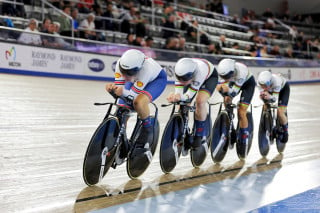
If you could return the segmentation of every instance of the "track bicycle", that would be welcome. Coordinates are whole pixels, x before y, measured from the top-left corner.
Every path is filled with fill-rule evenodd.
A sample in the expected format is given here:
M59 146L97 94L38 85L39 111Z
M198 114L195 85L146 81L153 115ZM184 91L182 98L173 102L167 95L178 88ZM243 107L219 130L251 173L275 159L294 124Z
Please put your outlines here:
M193 126L192 131L189 127L189 112L195 112L195 106L189 106L187 102L180 102L182 101L173 103L160 105L163 107L173 106L169 119L163 132L162 138L160 146L160 164L161 168L164 173L170 173L174 169L177 164L181 154L181 152L183 156L187 156L190 149L191 161L192 165L197 168L201 166L207 156L207 152L211 142L211 112L210 107L206 120L206 126L208 134L205 141L200 146L195 148L191 148L191 144L193 143L193 139L195 130L195 126Z
M265 157L269 153L270 147L274 142L276 139L276 143L277 149L280 154L284 151L286 143L281 142L282 138L282 133L283 131L276 113L276 111L278 107L275 105L269 102L265 102L265 103L262 109L259 127L258 137L259 149L261 155Z
M235 146L233 145L236 144L236 149L238 157L242 160L245 159L249 152L252 144L253 134L253 127L252 106L248 112L247 110L248 127L249 135L248 144L242 144L238 137L239 125L239 120L236 129L234 125L234 120L235 116L234 114L234 110L238 106L235 104L226 104L224 108L221 107L225 104L222 102L212 105L220 104L218 114L213 126L213 131L212 129L213 134L211 146L211 154L212 160L216 163L221 162L224 158L227 152L228 148L231 149Z
M141 131L142 126L142 122L137 115L137 117L135 125L130 138L127 137L127 122L130 116L132 116L133 111L121 105L117 104L119 98L113 95L115 99L114 103L109 102L107 103L94 103L98 106L105 105L109 106L107 112L103 120L94 133L90 141L85 154L83 165L83 178L85 183L90 186L96 184L101 181L111 166L114 169L126 161L126 167L128 176L132 179L135 179L142 175L149 165L151 161L157 146L159 135L158 109L155 103L151 103L154 108L154 113L151 117L154 135L152 143L150 145L150 150L141 155L135 156L133 153L136 143L135 143Z

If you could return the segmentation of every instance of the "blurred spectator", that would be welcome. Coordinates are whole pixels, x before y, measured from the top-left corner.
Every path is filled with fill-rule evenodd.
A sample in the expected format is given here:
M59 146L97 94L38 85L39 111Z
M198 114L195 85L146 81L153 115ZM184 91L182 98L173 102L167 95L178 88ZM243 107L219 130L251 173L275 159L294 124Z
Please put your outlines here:
M72 35L72 26L71 21L66 15L62 14L63 15L59 16L57 20L60 24L60 33L61 35L70 36ZM69 6L64 6L63 8L63 12L69 16L71 15L71 7Z
M113 14L113 4L109 2L108 2L106 6L106 11L101 15L104 17L109 18L111 19L104 19L103 24L104 24L104 28L105 30L109 30L114 31L116 28L116 23L115 23L111 20L109 20L115 18Z
M100 5L95 5L93 6L95 13L95 17L94 22L95 26L95 30L101 30L96 32L96 38L101 41L105 41L105 34L104 29L105 31L104 24L104 20L101 18L103 14L102 7L101 9Z
M49 29L52 22L51 19L47 18L44 18L42 22L41 29L39 31L42 33L49 33ZM42 42L46 39L47 36L45 35L40 35Z
M141 37L147 36L146 35L146 28L145 24L147 23L147 19L144 19L141 15L139 11L136 11L133 21L133 22L135 25L135 32L136 36Z
M278 58L281 57L280 48L278 45L274 45L270 51L269 54L270 55Z
M182 51L186 51L185 42L186 44L186 39L185 38L180 36L179 39L178 47L177 50Z
M196 20L192 20L192 25L190 26L188 26L186 36L187 41L190 42L197 43L198 27L198 22Z
M239 49L239 43L238 42L234 42L231 47L231 48L235 49Z
M51 19L49 18L44 18L42 22L42 23L41 27L40 32L47 33L48 33L48 29L49 29L51 23Z
M37 28L37 20L32 18L32 19L29 20L29 22L28 26L20 36L18 39L19 42L27 44L40 45L42 44L41 38L39 34L33 34L39 32Z
M26 13L23 5L16 4L16 5L13 3L9 3L3 2L2 5L1 10L3 15L14 16L25 18L26 17ZM14 2L20 3L24 3L24 1L22 0L15 0Z
M95 19L95 15L93 13L89 13L86 18L82 20L79 27L85 29L81 29L80 33L80 37L92 40L96 40L97 39L97 35L95 31L95 25L94 21Z
M169 37L171 38L167 38L166 40L165 47L164 45L163 49L172 50L178 50L179 46L179 39L175 37Z
M154 39L150 36L148 36L145 40L145 47L152 48L153 47Z
M251 25L251 20L250 16L249 11L244 11L244 15L243 13L241 20L241 24L245 25L250 27Z
M99 6L101 5L95 5L94 4L93 9L95 15L95 19L94 21L95 25L95 29L102 30L104 29L103 23L105 21L103 20L99 17L103 15L103 11L101 7Z
M54 27L54 31L53 33L55 36L55 42L58 44L56 45L62 48L71 48L71 44L67 42L63 39L59 33L60 31L60 23L58 22L53 22Z
M282 19L286 21L289 21L290 19L290 11L287 9L282 16Z
M230 22L234 24L239 25L241 24L240 20L237 14L234 14L232 20ZM231 29L237 31L243 31L243 29L236 26L231 26Z
M289 58L294 58L294 56L293 51L291 47L287 47L284 54L284 57Z
M64 1L60 0L49 0L50 3L54 6L59 9L62 9L64 5Z
M78 8L80 13L89 13L93 12L93 9L92 8L94 4L94 0L79 0L80 3L78 3L77 8Z
M217 52L216 48L214 44L211 44L207 46L208 50L207 51L208 54L218 54L218 50Z
M226 38L225 35L220 35L219 40L219 41L220 42L216 43L215 48L218 54L224 54L223 48L228 48L228 46L226 42Z
M300 14L296 14L298 13L294 14L293 18L292 16L292 21L301 22L303 21L302 15Z
M122 21L120 25L120 30L121 32L129 34L129 33L133 32L133 30L131 26L131 23L133 23L134 17L136 12L136 8L135 7L131 7L129 11L124 11L119 17L120 21L121 19Z
M0 26L4 26L12 28L15 28L15 26L12 20L8 15L7 17L3 18L4 19L0 21ZM15 31L11 30L9 30L5 32L2 32L7 35L10 38L17 39L19 36L20 32ZM4 14L5 16L8 14Z
M259 47L255 44L254 45L250 45L249 47L250 48L246 50L249 51L252 58L253 57L261 57L260 52L260 51Z
M136 35L135 39L132 44L132 45L136 46L140 46L140 47L144 45L144 41L143 37Z
M311 51L318 52L320 49L320 45L319 38L318 36L313 39L315 40L309 40L308 42L309 48L310 46Z
M268 17L264 25L265 30L266 29L273 30L276 26L275 20L274 22L275 17Z
M263 46L259 48L261 58L262 57L270 57L269 53L268 52L268 46L267 45L263 45Z
M176 32L169 29L175 29L175 25L174 20L175 22L175 17L174 15L170 15L166 21L167 22L164 22L162 26L166 28L170 28L168 29L164 29L162 30L163 34L162 36L163 38L167 38L175 36Z
M308 15L309 16L305 17L304 22L307 24L312 25L314 22L312 18L312 16Z
M47 33L49 35L45 36L42 36L42 42L44 46L49 47L58 48L60 47L58 43L56 41L56 37L54 36L55 28L54 24L52 23L50 23L48 28Z
M127 33L126 42L128 45L133 45L133 43L135 40L135 35L133 33L129 33L128 35Z
M168 5L168 6L165 7L163 11L162 17L161 19L163 24L167 22L168 21L170 16L174 15L174 10L173 6Z
M14 24L12 20L8 15L7 17L3 19L3 22L4 26L14 28ZM4 15L6 15L5 13Z
M268 8L263 12L262 16L266 18L270 18L275 16L274 15L271 11L270 8Z
M215 12L218 13L223 14L223 5L222 0L215 0L210 4L210 8L211 12Z
M80 21L78 16L79 12L77 8L72 8L71 12L71 16L73 19L73 28L74 32L77 37L79 36L78 29Z

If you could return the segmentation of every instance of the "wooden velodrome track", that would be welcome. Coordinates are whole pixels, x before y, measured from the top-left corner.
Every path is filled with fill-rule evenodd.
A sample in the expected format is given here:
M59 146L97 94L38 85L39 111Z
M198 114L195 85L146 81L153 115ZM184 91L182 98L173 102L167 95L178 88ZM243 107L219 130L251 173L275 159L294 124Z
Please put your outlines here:
M209 154L200 169L193 169L190 160L190 156L182 157L177 166L171 174L165 175L161 171L159 163L159 153L155 155L149 169L137 180L130 180L126 173L125 164L115 170L111 169L100 184L94 187L87 187L82 180L82 164L87 145L94 131L104 115L106 108L93 106L94 102L112 101L112 97L105 93L104 88L105 82L12 75L0 74L1 104L0 116L1 120L0 161L0 212L87 212L170 192L250 174L288 166L320 159L320 133L319 129L320 115L320 100L319 96L320 84L298 85L292 85L288 111L289 115L289 129L290 137L284 155L277 154L275 144L266 159L261 158L258 150L257 139L257 127L261 108L253 109L255 128L255 135L252 148L248 157L244 162L238 160L235 149L229 151L221 164L214 164ZM168 119L168 111L160 107L160 103L165 103L165 97L173 88L171 84L156 102L159 107L161 134ZM216 93L209 101L213 103L222 100ZM261 104L256 93L253 102L253 106ZM303 169L297 169L293 175L298 176L303 173ZM216 117L216 108L213 108L212 120ZM277 184L275 181L269 184Z

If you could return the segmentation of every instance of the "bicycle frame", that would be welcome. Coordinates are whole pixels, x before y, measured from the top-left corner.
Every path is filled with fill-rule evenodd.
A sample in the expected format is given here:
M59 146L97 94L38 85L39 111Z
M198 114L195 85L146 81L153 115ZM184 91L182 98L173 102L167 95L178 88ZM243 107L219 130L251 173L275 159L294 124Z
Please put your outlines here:
M188 106L187 103L181 102L179 103L171 103L174 105L171 112L171 117L174 113L178 113L180 114L183 120L183 125L182 140L181 140L184 144L185 137L186 139L187 134L191 134L188 123L189 123L189 112L195 112L195 106ZM180 109L176 112L176 105L179 105ZM171 105L172 104L162 104L163 107Z
M265 108L265 110L269 112L271 114L272 118L272 140L271 140L273 143L273 139L277 137L276 136L275 134L277 130L277 106L275 106L270 103L265 103L266 110Z
M117 149L114 162L112 163L111 167L116 168L117 165L119 165L124 162L124 161L119 158L119 148L123 145L127 146L126 147L126 148L130 147L129 141L126 134L126 126L125 122L128 117L129 111L130 110L125 107L120 106L117 104L118 98L115 98L115 102L113 103L96 103L93 105L109 105L109 107L105 116L104 119L108 118L110 115L118 120L120 127L119 133L117 137L116 141L113 147L117 147ZM102 180L103 176L103 171L104 173L106 155L107 155L109 151L107 146L102 150L101 155L101 164L99 176L99 182ZM111 113L113 106L117 106L119 110L121 108L125 109L121 114L121 118L119 119L115 113Z

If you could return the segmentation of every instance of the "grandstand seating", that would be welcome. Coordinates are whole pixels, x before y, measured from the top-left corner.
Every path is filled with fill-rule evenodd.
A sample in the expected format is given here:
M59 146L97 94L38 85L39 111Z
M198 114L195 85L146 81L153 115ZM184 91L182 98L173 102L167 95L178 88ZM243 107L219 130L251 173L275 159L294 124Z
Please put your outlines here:
M252 35L249 31L251 29L246 25L232 23L233 17L207 11L195 8L191 8L187 6L178 4L174 6L176 12L185 13L189 15L188 19L182 19L191 25L191 20L197 20L199 24L197 29L209 36L210 40L214 43L219 42L219 36L222 34L226 36L226 42L230 48L233 43L238 43L240 48L239 50L233 50L226 48L225 50L231 53L239 55L249 55L248 46L252 46L256 44L250 40ZM273 45L278 45L283 53L288 47L295 45L294 42L290 37L288 29L292 24L298 27L299 31L304 32L306 38L310 38L312 39L320 33L320 25L311 25L288 21L281 20L277 20L277 27L274 29L262 29L265 22L264 18L257 20L252 20L252 25L260 27L260 36L264 37L270 50ZM26 24L30 18L36 18L40 24L44 17L48 17L55 21L62 12L59 9L55 8L47 1L33 1L36 3L32 5L24 5L26 17L12 17L15 28L24 29ZM149 6L141 5L139 7L142 16L147 19L149 24L147 24L148 34L154 38L154 48L162 48L165 43L165 39L162 38L162 33L164 29L161 25L161 20L163 12L163 6L159 5L153 8ZM124 43L127 35L118 31L106 31L102 32L105 34L106 42ZM198 43L190 42L186 42L186 50L191 51L200 51L204 53L207 51L206 46ZM173 30L184 37L185 31L178 29L181 23L182 17L179 17L175 23L178 28ZM119 24L122 21L115 17L114 21ZM274 35L274 38L267 37L268 33ZM82 18L87 14L80 14L79 17ZM4 19L6 16L0 16L0 19ZM104 17L99 17L97 18L104 19ZM77 2L76 0L72 2Z

